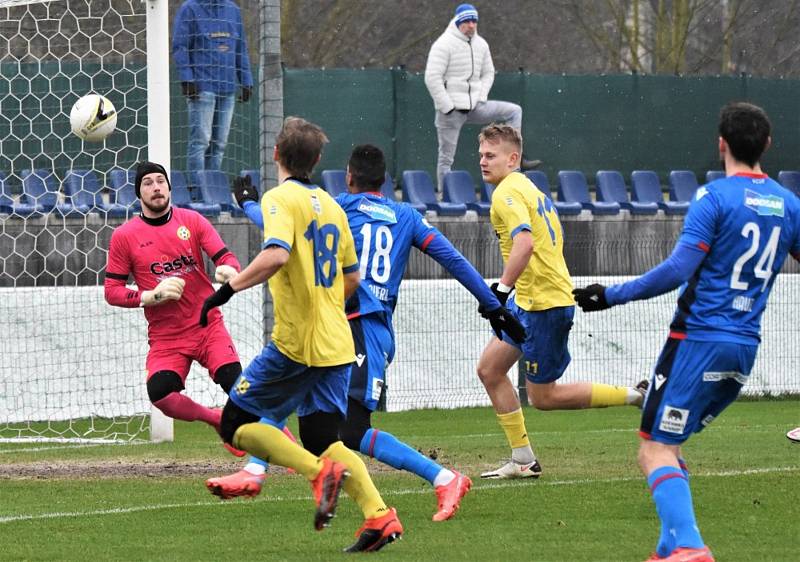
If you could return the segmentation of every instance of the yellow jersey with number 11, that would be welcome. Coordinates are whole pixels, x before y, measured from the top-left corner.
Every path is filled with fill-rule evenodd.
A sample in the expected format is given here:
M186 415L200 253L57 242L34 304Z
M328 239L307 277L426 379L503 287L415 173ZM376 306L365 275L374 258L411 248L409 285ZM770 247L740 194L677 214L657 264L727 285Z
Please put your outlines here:
M515 302L521 308L530 312L574 305L572 293L573 286L563 253L563 230L552 202L523 173L513 172L501 181L492 194L490 220L497 234L504 263L508 260L514 236L524 229L530 231L533 241L533 253L526 267L515 283Z

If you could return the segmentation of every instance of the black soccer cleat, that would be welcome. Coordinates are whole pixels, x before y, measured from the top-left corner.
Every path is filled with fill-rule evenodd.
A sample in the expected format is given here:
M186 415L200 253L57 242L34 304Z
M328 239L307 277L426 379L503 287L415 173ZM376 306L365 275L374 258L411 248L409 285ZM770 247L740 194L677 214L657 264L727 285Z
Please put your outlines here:
M371 552L378 551L386 545L401 537L403 533L403 528L398 518L394 508L389 508L387 513L380 517L368 519L356 533L358 539L355 543L343 551L349 553L358 552Z

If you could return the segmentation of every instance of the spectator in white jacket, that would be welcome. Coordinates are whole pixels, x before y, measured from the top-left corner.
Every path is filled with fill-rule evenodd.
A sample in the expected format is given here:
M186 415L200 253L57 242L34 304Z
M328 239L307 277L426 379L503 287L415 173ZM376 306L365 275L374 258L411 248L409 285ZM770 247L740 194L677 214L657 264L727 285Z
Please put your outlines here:
M438 155L437 170L438 190L442 190L444 175L450 171L455 155L460 131L465 123L484 124L495 122L505 122L521 131L522 111L521 106L509 102L488 100L488 95L494 80L495 71L488 43L477 33L478 11L472 4L461 4L456 9L455 14L444 33L433 43L428 56L425 73L425 83L433 100L436 112L435 118L438 140ZM540 161L522 160L522 169L531 169L541 165Z

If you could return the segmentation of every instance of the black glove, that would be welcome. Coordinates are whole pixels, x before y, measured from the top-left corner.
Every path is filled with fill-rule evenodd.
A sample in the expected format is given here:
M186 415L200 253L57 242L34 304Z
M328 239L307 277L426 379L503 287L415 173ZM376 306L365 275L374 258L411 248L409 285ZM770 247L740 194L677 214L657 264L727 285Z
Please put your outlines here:
M193 82L181 82L182 90L182 94L188 98L193 101L197 100L199 96L199 92L195 83Z
M499 290L499 281L491 284L490 288L498 300L500 301L501 305L505 306L508 298L510 294L510 291L505 293ZM513 291L513 285L512 288Z
M201 312L199 322L202 327L206 327L208 324L208 314L212 309L225 304L231 299L235 292L227 281L226 283L222 284L219 289L205 300Z
M498 290L499 282L496 282L491 284L490 288L495 296L503 307L505 307L508 298L510 294L510 290L507 294ZM485 308L482 303L478 308L478 312L485 318L489 318L487 317ZM511 289L513 290L513 285Z
M241 89L241 94L239 98L240 102L248 102L251 97L252 93L252 87L248 86L243 86Z
M482 316L490 321L491 326L495 333L498 339L502 339L502 332L504 332L516 342L520 344L524 342L526 336L524 328L511 313L511 312L503 306L492 310L483 312Z
M247 176L234 178L232 182L231 190L238 205L243 208L246 201L251 201L258 202L259 198L257 188L252 185L252 181L250 175L245 175Z
M605 293L606 287L599 284L592 284L582 289L574 289L572 292L577 303L583 311L587 312L604 310L611 307L606 300Z

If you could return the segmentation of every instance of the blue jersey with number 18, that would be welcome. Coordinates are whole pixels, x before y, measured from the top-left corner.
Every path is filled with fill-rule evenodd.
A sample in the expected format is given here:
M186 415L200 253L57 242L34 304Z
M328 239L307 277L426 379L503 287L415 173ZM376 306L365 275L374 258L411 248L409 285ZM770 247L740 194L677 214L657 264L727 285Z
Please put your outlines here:
M760 320L776 277L789 253L800 258L800 199L764 174L739 174L712 182L698 189L690 206L679 242L701 248L708 254L691 279L683 286L671 328L674 334L685 334L687 339L698 341L723 341L756 345L760 340Z
M356 253L360 265L361 283L357 292L348 302L348 314L366 314L384 311L391 315L396 305L399 287L405 271L412 246L424 251L430 242L440 233L409 205L388 200L379 193L367 192L358 194L344 193L337 196L336 200L346 213L355 244Z

